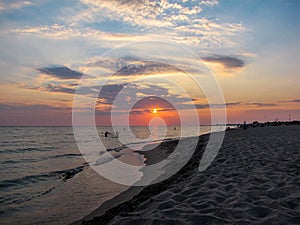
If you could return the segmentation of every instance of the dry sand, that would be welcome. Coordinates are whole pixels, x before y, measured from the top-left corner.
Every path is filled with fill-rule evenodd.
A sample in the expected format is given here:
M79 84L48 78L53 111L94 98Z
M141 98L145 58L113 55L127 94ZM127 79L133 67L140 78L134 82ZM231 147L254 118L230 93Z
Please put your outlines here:
M106 211L104 215L85 222L83 224L133 224L137 225L160 224L277 224L300 224L300 126L289 126L253 128L245 130L231 130L227 132L222 148L213 163L203 172L198 172L198 166L204 146L208 136L200 136L199 145L192 158L186 166L175 175L166 181L146 187L142 190L138 189L139 194L130 200ZM151 165L151 155L146 155ZM158 159L153 156L155 163ZM118 201L117 197L114 202Z

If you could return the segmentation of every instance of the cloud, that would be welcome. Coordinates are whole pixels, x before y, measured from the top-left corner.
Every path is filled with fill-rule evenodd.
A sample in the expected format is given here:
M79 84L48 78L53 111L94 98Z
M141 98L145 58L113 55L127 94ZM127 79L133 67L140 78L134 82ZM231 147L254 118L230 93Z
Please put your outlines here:
M300 99L293 99L295 100L291 100L291 102L298 103L300 103Z
M282 100L276 102L280 103L300 103L300 99L292 99L288 100Z
M114 20L123 21L127 23L139 26L147 27L151 27L153 26L157 27L174 26L170 21L167 21L163 18L158 19L158 16L164 12L167 8L171 9L175 4L173 5L164 0L162 1L138 0L105 0L99 1L85 0L81 1L89 8L86 10L84 10L78 15L71 19L82 21L88 18L89 22L94 22L100 19L107 19Z
M233 103L219 104L195 104L195 107L198 109L216 108L222 108L234 106L238 106L242 104L239 102L231 102Z
M275 103L263 103L256 102L252 103L245 103L245 105L250 106L264 107L268 107L277 106L277 104Z
M127 58L117 58L105 57L101 57L101 59L96 58L96 59L89 60L87 64L89 68L90 67L100 67L105 69L114 71L122 69L122 68L127 66L132 60L128 56L128 60Z
M194 45L207 48L228 46L233 45L238 45L239 41L233 39L246 30L242 23L225 22L212 17L205 17L202 13L203 9L213 7L219 3L215 0L206 0L185 2L165 0L156 1L148 0L104 0L100 1L88 0L82 0L78 10L74 11L72 15L65 15L60 18L62 24L54 24L45 26L25 27L17 29L13 29L8 32L39 36L54 39L70 39L79 38L106 41L104 45L109 44L111 45L116 42L131 42L151 40L162 40L173 41L187 45ZM133 30L130 35L128 32L119 33L115 31L111 33L103 31L101 26L98 25L104 22L112 22L112 20L122 24L130 30Z
M86 5L87 9L83 10L72 18L73 21L83 21L87 20L89 23L101 20L108 19L118 21L122 21L129 24L146 28L146 29L155 27L159 28L166 27L173 27L182 21L187 21L193 19L194 16L202 11L202 7L211 7L218 4L218 1L214 0L209 0L191 1L187 3L183 1L178 1L160 0L156 1L148 0L104 0L100 1L86 0L81 0L82 3Z
M116 97L120 92L126 85L127 84L108 84L103 86L99 94L99 98L103 100L105 104L112 104Z
M63 85L48 84L44 90L43 88L43 90L51 92L59 93L74 94L76 90L76 89Z
M27 6L32 5L32 2L27 0L0 0L0 11L9 10L13 10L22 8Z
M122 33L114 32L114 33L103 31L99 29L95 29L88 26L79 26L79 27L71 25L59 24L56 23L51 25L29 26L17 28L2 30L2 33L9 34L15 34L27 36L34 36L40 38L44 38L54 40L59 40L84 39L93 41L96 40L102 41L103 47L115 46L115 44L132 42L150 40L154 35L144 36L146 35Z
M144 112L151 112L152 107L153 108L159 108L159 111L172 111L176 110L175 107L166 101L157 97L153 96L144 99L134 106L134 110L132 110L132 113L140 114ZM248 103L235 102L231 102L223 104L196 104L192 102L188 102L184 99L176 98L176 96L174 96L174 100L173 102L175 105L177 109L181 110L190 109L195 109L193 108L200 109L219 108L232 107L241 106L246 104ZM152 102L151 98L153 98Z
M49 25L41 25L37 26L33 25L17 27L9 26L1 32L7 35L17 35L56 40L75 40L82 39L86 41L98 41L99 45L104 48L113 48L122 44L126 44L134 42L155 40L158 41L170 41L195 47L208 48L229 48L240 47L242 37L239 35L244 33L246 29L240 21L236 22L228 22L212 16L206 17L207 10L219 4L217 0L184 1L162 0L157 1L149 0L103 0L99 1L89 0L81 0L75 7L65 8L61 12L67 11L69 13L59 14L55 20L57 22ZM121 27L112 25L118 22ZM111 27L106 26L112 23ZM102 27L101 23L105 23Z
M147 0L104 0L100 1L88 0L80 0L84 6L82 9L75 12L64 20L73 26L68 30L73 33L77 27L82 27L86 24L98 24L107 21L115 21L121 23L130 28L138 27L139 33L145 39L155 38L159 40L165 39L188 45L194 45L211 48L216 46L223 47L226 45L237 45L238 41L233 41L234 37L246 30L242 23L227 23L212 17L205 17L202 13L203 9L212 7L218 5L218 1L214 0L186 1L179 1L161 0L157 1ZM81 36L99 32L100 26L99 29L92 30L76 31L76 35ZM94 37L97 35L90 35Z
M149 75L164 75L180 73L184 73L183 69L188 69L189 72L195 70L188 65L184 64L180 65L180 69L174 66L167 63L163 63L154 61L142 61L142 58L136 57L124 56L126 57L118 58L103 57L100 59L92 59L89 61L84 63L81 68L85 68L87 72L91 68L98 68L102 70L110 73L114 76L126 76Z
M89 40L101 40L104 47L112 46L116 46L116 44L140 41L149 41L154 40L159 41L163 40L176 42L181 44L190 45L194 45L207 48L218 47L230 47L238 45L239 41L234 38L246 30L242 24L238 23L221 23L216 20L205 18L190 18L185 15L172 15L170 21L180 20L181 22L171 25L164 24L158 28L150 22L147 28L143 28L137 33L114 33L102 31L100 27L95 28L80 26L73 24L67 25L57 24L42 26L32 26L7 30L3 30L2 33L10 34L11 33L15 33L28 36L33 35L39 37L51 39L55 40L76 39L80 38ZM97 20L93 22L97 25ZM162 23L160 19L158 23ZM138 26L133 24L132 24L132 26Z
M121 90L127 85L125 84L107 84L103 86L79 87L81 89L77 90L77 94L89 96L94 96L99 92L98 96L99 96L98 104L99 103L104 104L112 104L113 101ZM41 90L58 93L73 94L75 94L76 90L76 86L72 86L59 84L46 84L48 85L44 88L40 88L39 90Z
M160 96L163 98L169 94L168 88L144 83L140 82L134 82L136 83L118 84L111 84L103 86L102 90L99 94L100 104L112 104L117 99L115 103L115 109L121 110L122 109L127 109L129 104L133 102L137 102L142 99L147 99L151 96ZM123 92L120 94L121 90Z
M277 106L277 104L273 103L267 103L253 102L247 103L249 102L230 102L225 104L195 104L195 107L198 109L215 108L224 108L226 106L227 108L230 107L250 106L263 107L268 107Z
M126 101L125 98L135 100L141 97L152 95L168 96L168 86L164 87L164 84L157 85L153 85L143 82L137 82L131 83L129 78L126 76L145 75L153 75L165 73L171 73L178 70L176 67L158 62L152 62L148 61L144 62L140 61L136 61L131 64L126 64L137 58L130 58L122 59L116 59L112 60L108 59L101 59L100 61L96 61L92 66L114 69L124 66L113 75L120 76L124 76L127 78L118 78L114 81L103 86L98 86L99 80L93 78L88 82L87 86L82 86L78 89L78 80L83 74L64 66L54 67L48 67L38 68L37 70L43 74L48 75L59 79L48 79L48 77L40 76L37 81L37 83L34 87L22 86L28 89L57 93L70 94L74 95L77 89L77 94L90 96L91 97L99 97L98 103L105 104L112 104L112 103L121 90L125 88L122 98Z
M135 104L133 108L136 109L151 108L149 109L154 108L173 108L174 110L174 106L166 100L165 99L152 95L154 96L149 96L142 99Z
M132 114L137 114L152 113L153 111L153 109L145 108L141 108L139 109L134 109L129 112ZM167 112L174 111L177 109L173 108L157 108L157 111L160 112Z
M174 111L176 110L174 106L166 100L162 98L155 96L149 96L142 99L135 103L135 104L131 110L130 113L132 114L136 114L151 113L154 108L156 108L158 112L165 112Z
M163 84L159 85L155 85L141 82L137 82L133 83L123 83L119 84L117 83L107 84L103 86L97 86L81 87L77 90L77 94L82 95L84 100L84 96L89 97L87 98L93 97L97 98L97 104L98 106L102 105L111 106L117 98L119 100L114 104L117 110L127 109L130 102L136 102L142 99L149 99L148 103L150 104L150 102L155 103L149 96L159 96L162 98L166 98L171 99L174 103L179 105L183 103L186 104L190 99L185 98L177 95L169 93L169 88ZM48 83L45 87L41 87L37 90L42 91L46 91L55 93L70 94L72 95L75 94L76 86L64 84ZM160 102L161 108L170 108L170 106L162 106ZM122 94L119 93L122 91Z
M2 112L5 111L34 111L32 112L43 111L55 110L66 111L71 110L71 108L69 107L62 107L54 106L43 104L8 104L0 103L0 108Z
M241 68L245 66L245 62L242 60L234 57L228 56L216 55L218 56L204 57L202 58L204 61L209 62L219 63L223 65L225 68L230 69L234 69Z
M162 63L155 62L151 62L147 61L149 62L139 62L134 64L130 64L125 66L115 73L114 75L122 76L131 75L142 75L161 74L177 72L180 70L178 69L174 66Z
M63 66L57 66L55 67L49 67L39 68L35 69L37 70L43 74L49 75L60 79L79 79L81 78L83 74L79 72L72 70L67 67Z
M241 102L233 102L229 103L226 103L226 107L236 106L241 105Z

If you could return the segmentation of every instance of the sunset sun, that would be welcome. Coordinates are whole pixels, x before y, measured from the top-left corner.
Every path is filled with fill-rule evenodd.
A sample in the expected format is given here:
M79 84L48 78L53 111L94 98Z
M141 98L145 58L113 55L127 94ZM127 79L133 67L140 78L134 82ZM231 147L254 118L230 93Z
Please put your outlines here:
M155 114L157 113L157 109L155 107L152 112Z

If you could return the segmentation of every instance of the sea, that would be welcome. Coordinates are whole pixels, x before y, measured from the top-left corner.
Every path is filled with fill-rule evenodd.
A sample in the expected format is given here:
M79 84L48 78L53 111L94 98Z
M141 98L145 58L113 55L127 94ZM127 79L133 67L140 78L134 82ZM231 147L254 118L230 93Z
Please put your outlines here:
M103 203L129 188L128 186L117 184L102 177L91 168L84 158L77 145L72 127L0 127L0 224L69 224L89 214ZM196 136L214 131L223 130L224 126L205 126L197 127L193 126L181 127L170 126L166 128L157 127L152 130L147 127L119 127L115 128L109 127L97 127L98 135L103 144L103 151L109 150L115 158L125 158L133 164L142 165L145 160L144 156L136 152L146 145L172 139L181 139L183 132L185 137ZM155 131L159 135L150 135ZM104 161L100 163L108 163Z

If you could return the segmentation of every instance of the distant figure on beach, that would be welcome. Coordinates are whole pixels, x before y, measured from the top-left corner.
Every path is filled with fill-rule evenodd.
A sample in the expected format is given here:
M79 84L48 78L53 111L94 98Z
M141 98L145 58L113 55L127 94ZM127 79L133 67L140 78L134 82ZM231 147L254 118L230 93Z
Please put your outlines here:
M105 133L105 137L108 137L108 133L109 134L111 133L107 131Z
M119 133L117 131L115 135L107 131L106 131L104 135L106 137L114 138L118 138L119 137Z
M245 129L246 131L247 127L246 120L245 122L244 120L243 129Z

